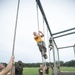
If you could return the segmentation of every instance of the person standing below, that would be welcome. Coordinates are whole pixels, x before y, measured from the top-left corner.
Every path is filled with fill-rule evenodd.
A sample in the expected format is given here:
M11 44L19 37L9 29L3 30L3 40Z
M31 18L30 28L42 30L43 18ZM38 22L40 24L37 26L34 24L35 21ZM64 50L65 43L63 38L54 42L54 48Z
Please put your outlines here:
M4 66L1 62L0 65L0 71L3 71L1 70L5 67Z
M57 72L60 73L60 64L57 64Z
M34 38L37 43L38 46L41 53L44 57L46 60L47 58L46 51L47 53L47 51L45 43L42 39L43 36L44 38L44 34L40 31L38 33L34 32L33 31Z
M23 65L22 61L18 61L17 66L15 68L15 75L23 75Z
M49 75L49 66L45 66L45 74L48 75Z
M14 56L12 55L11 58L7 66L5 67L5 69L3 69L4 67L1 63L0 68L1 71L0 71L0 75L6 75L11 69L13 65L12 63L14 62ZM3 70L2 70L3 69Z
M54 67L55 66L51 65L52 75L54 72Z
M43 73L45 69L45 67L41 64L40 63L39 74L39 75L43 75Z

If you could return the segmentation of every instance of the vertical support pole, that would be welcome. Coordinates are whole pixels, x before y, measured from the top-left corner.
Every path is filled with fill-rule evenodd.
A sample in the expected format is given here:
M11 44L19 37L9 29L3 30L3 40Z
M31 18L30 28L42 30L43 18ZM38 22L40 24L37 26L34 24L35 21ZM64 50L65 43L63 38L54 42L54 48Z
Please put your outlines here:
M51 66L50 55L50 49L49 52L49 66Z
M52 40L53 50L53 54L54 66L54 75L57 75L56 63L55 58L55 54L54 45L53 38Z
M73 47L74 51L74 58L75 56L75 43Z
M60 73L60 61L59 54L59 50L57 48L57 53L58 59L57 66L57 70L58 68Z
M48 47L49 55L49 65L51 69L51 60L50 49ZM50 73L50 70L49 71ZM49 75L50 75L50 74L49 73Z
M57 54L58 58L58 64L60 64L59 52L58 48L57 50Z

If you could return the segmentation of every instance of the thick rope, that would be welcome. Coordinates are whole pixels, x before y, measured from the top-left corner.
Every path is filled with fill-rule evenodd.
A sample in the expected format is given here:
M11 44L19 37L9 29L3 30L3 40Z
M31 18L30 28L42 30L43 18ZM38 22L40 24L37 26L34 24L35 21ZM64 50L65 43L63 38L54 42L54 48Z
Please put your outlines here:
M36 3L37 15L37 21L38 33L40 29L39 28L39 17L38 8L38 4ZM42 63L44 67L44 58L42 54ZM43 70L43 75L45 75L44 72Z
M49 57L49 66L51 66L51 58L49 46L49 39L48 32L48 28L47 31L47 41L48 45Z
M45 35L45 28L44 21L44 17L43 19L43 34ZM45 41L45 37L44 38L44 43Z
M46 65L44 57L41 57L44 59L42 59L44 67ZM44 30L44 18L43 21L43 35L45 31ZM45 75L45 71L43 71L43 75ZM45 43L45 37L43 38L44 40Z
M44 39L43 37L44 41L45 43L45 28L44 21L44 17L43 19L43 29ZM44 58L44 63L46 67L46 60Z
M37 21L38 33L39 31L39 17L38 8L38 4L36 3L37 15Z
M15 44L16 36L17 27L18 19L19 10L20 0L18 0L17 10L16 17L15 27L14 34L13 44L12 51L12 55L14 55Z
M16 36L17 27L18 19L19 10L20 0L18 0L17 11L16 15L15 28L14 33L13 44L12 51L12 55L14 55L15 44ZM13 64L11 71L11 75L15 75L15 63L11 63Z

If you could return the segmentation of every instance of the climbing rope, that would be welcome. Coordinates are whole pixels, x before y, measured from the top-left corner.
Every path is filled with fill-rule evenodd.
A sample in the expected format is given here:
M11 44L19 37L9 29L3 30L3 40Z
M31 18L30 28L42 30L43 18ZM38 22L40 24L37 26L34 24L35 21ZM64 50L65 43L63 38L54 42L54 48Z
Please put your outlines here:
M43 30L44 38L43 39L45 43L45 32L44 21L44 17L43 20ZM46 58L45 60L43 56L42 58L43 64L43 66L46 66ZM43 70L43 75L45 75L45 72Z
M38 31L39 33L39 27L40 29L39 22L39 15L38 8L38 4L36 3L37 15L37 23ZM42 63L44 67L44 63L46 66L45 60L43 56L42 54ZM44 18L43 21L43 34L45 32L44 29ZM43 71L43 75L45 75L44 69ZM45 38L44 36L44 40L45 42Z
M14 55L15 44L16 36L17 27L18 19L19 10L20 0L18 0L17 11L16 16L15 27L14 33L13 44L12 51L12 55Z
M43 19L43 34L45 35L45 28L44 21L44 17ZM44 38L44 43L45 41L45 37Z
M51 58L50 51L49 44L49 40L48 29L47 30L47 40L48 46L49 58L49 66L51 66Z
M17 11L16 15L15 28L14 33L13 44L12 51L12 55L14 55L15 44L16 36L17 27L18 19L19 10L20 0L18 0ZM11 71L11 75L14 75L15 71L15 63L11 63L13 64Z
M44 39L43 37L45 43L46 40L45 39L45 26L44 17L43 19L43 29ZM44 58L44 63L46 67L46 60Z
M38 8L38 4L36 3L37 15L37 21L38 33L39 31L39 17Z

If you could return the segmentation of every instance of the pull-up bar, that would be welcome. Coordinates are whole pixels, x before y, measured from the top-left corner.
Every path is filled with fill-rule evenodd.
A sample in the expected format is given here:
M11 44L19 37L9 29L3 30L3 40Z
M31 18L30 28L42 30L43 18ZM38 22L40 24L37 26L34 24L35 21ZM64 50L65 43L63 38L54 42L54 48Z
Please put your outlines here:
M57 49L61 49L68 48L75 47L73 46L66 46L64 47L60 47Z
M73 48L74 50L74 57L75 55L75 44L72 46L70 46L60 47L57 49L62 49L69 48Z
M57 36L53 37L54 39L57 38L69 35L74 34L75 34L75 30L74 32L72 32L64 34Z
M65 30L52 34L53 35L55 35L60 34L66 32L73 30L75 30L75 26L74 28L72 28Z

